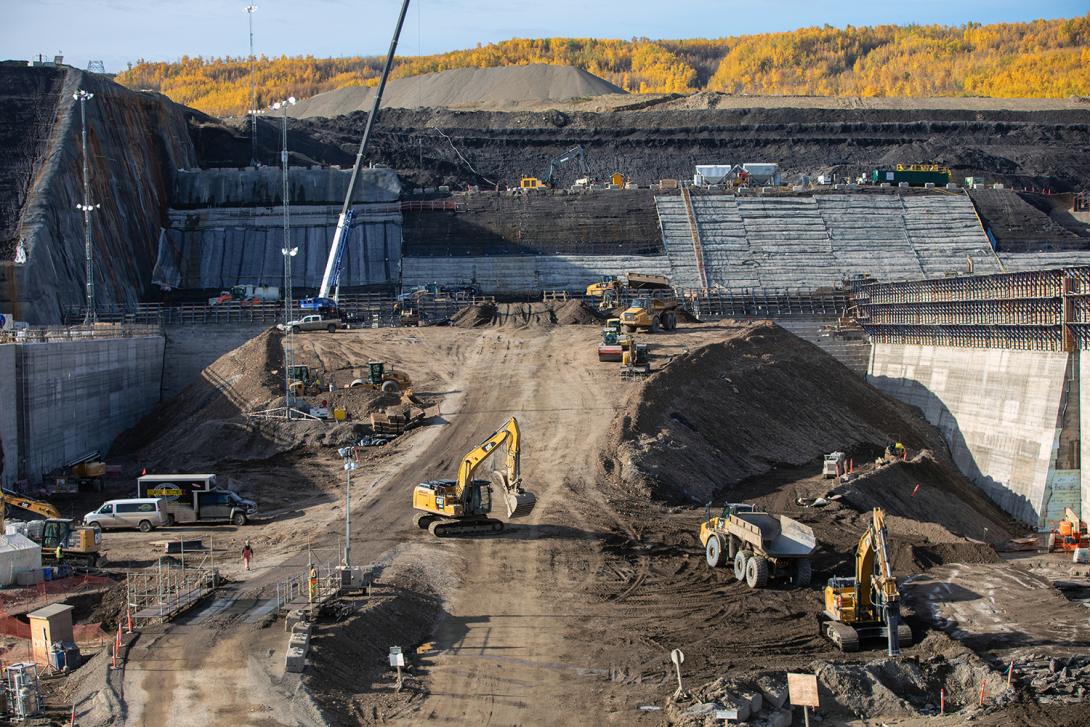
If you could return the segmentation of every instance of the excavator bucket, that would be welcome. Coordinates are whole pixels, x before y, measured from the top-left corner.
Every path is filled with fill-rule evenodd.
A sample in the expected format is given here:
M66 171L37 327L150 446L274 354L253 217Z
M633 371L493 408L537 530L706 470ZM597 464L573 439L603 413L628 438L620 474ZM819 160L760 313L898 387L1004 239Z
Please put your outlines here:
M507 513L509 518L523 517L529 515L536 504L536 496L529 492L519 488L504 492L504 498L507 508Z
M493 482L502 491L508 518L523 517L529 515L536 504L536 496L522 488L521 480L509 484L502 472L493 472Z

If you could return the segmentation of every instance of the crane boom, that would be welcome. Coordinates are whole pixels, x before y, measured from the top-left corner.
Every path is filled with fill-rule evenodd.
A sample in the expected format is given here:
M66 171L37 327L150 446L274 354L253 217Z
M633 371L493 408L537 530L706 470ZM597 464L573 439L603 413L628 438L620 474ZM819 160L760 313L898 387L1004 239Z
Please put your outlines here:
M340 271L340 262L351 221L351 205L355 187L373 126L378 116L383 93L390 73L399 38L406 16L409 0L403 0L399 16L385 62L380 81L376 89L371 111L368 116L363 136L361 140L345 198L340 214L319 290L318 299L328 299L331 289L335 284Z

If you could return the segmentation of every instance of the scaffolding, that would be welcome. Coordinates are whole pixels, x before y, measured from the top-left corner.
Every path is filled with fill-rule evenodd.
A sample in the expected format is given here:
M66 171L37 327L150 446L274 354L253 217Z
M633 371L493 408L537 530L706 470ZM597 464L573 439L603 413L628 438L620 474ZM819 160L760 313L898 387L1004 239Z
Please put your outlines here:
M321 563L316 562L302 568L292 576L276 583L276 607L278 613L320 604L339 594L344 585L340 563L328 561ZM310 570L312 566L316 569L317 574L312 591Z
M1090 348L1090 267L1073 267L1025 272L888 283L879 283L863 280L852 282L852 296L856 318L873 342L880 343L1050 351L1068 351Z
M126 579L126 603L134 624L138 627L150 623L164 623L190 608L215 590L219 581L212 551L190 554L188 558L183 549L178 558L163 556L158 559L156 566L128 572Z

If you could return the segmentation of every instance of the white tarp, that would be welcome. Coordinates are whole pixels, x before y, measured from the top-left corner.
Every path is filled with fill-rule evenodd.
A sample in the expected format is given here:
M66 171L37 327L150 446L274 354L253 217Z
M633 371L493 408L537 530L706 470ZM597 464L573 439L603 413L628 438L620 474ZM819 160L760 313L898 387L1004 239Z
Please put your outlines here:
M0 535L0 586L6 586L14 583L17 574L29 570L40 570L42 566L40 546L25 536L18 534Z

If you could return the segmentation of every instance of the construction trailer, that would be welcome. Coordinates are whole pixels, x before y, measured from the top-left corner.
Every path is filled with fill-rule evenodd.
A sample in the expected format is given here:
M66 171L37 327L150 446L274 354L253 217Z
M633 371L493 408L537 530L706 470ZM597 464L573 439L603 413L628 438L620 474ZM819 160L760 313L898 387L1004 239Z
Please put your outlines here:
M913 187L922 187L930 183L938 187L947 185L951 178L951 170L947 167L934 164L899 164L892 167L874 168L871 173L871 183L876 184L887 183L897 185L905 183Z

